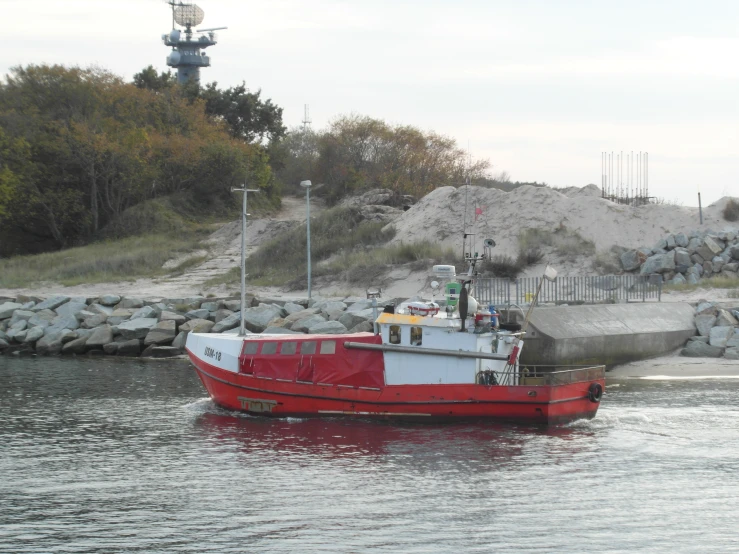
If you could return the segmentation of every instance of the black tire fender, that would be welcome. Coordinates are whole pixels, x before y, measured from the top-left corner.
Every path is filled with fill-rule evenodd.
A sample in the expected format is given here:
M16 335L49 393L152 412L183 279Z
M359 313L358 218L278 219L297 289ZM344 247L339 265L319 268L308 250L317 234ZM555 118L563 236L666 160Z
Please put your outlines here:
M593 383L589 386L588 393L588 397L591 402L595 403L599 403L602 397L603 391L603 387L598 383Z

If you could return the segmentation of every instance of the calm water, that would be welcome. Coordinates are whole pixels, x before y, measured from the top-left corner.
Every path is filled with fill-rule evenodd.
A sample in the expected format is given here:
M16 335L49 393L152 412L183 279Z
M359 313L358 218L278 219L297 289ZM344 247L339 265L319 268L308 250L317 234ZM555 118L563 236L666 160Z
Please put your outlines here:
M212 405L194 374L185 363L142 363L110 360L0 359L0 552L101 552L140 551L205 552L734 552L739 550L739 381L633 381L610 385L596 420L553 429L491 424L404 425L342 420L272 420L231 414Z

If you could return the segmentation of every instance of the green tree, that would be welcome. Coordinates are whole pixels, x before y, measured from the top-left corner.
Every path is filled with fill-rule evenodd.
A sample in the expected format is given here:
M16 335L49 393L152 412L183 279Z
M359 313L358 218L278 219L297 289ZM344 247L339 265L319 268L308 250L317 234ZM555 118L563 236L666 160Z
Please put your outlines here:
M150 90L154 92L160 92L171 88L177 84L177 77L170 71L158 73L152 65L149 65L140 72L133 75L133 84L138 88Z

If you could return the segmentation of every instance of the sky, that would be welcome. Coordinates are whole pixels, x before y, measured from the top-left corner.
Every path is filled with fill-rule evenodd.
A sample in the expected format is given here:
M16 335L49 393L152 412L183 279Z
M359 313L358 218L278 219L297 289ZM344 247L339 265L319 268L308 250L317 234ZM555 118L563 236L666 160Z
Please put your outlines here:
M602 184L601 152L649 152L649 194L668 202L695 207L699 190L705 206L727 195L739 196L739 3L735 0L650 0L611 2L596 0L350 0L194 0L206 12L202 28L229 26L218 34L219 44L208 50L212 65L201 73L202 82L217 81L221 88L243 83L284 108L283 118L288 127L300 125L308 104L313 128L323 128L338 115L354 113L435 131L452 137L476 159L489 159L492 173L507 172L513 180L545 182L557 187ZM0 71L4 76L12 66L42 63L104 67L128 79L149 64L165 71L168 51L160 37L171 29L171 8L161 0L1 0L6 47L0 52Z

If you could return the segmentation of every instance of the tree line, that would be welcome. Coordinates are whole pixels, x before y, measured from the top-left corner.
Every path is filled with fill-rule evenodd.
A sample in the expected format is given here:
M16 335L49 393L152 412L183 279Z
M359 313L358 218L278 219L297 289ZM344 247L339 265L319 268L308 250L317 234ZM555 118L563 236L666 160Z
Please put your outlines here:
M156 198L179 197L182 204L193 207L193 216L208 214L233 215L240 201L229 189L246 181L262 190L260 202L277 207L282 190L299 192L299 182L310 178L329 203L376 187L421 197L438 186L491 182L488 160L472 161L455 140L438 133L358 115L339 116L324 129L284 128L281 108L243 84L223 89L215 83L178 85L174 74L147 67L128 82L104 69L40 65L13 68L0 85L0 256L56 249L83 244L100 237L130 210Z
M202 214L238 205L229 189L249 179L249 184L264 190L267 200L279 205L279 187L270 168L266 142L283 138L282 109L239 87L220 91L214 83L204 88L172 86L170 77L162 87L147 87L146 78L152 75L149 67L130 83L103 69L39 65L13 68L0 86L0 221L0 255L55 249L87 243L128 209L152 199L170 195L184 195Z
M315 131L309 128L292 128L284 139L273 145L271 151L277 162L276 171L279 178L288 188L297 185L302 180L309 179L323 186L316 191L333 203L346 196L374 188L385 188L397 193L421 197L439 186L458 186L487 177L490 165L487 160L471 160L466 152L458 146L454 139L431 131L424 131L410 125L392 125L374 118L352 114L338 117L323 130Z

